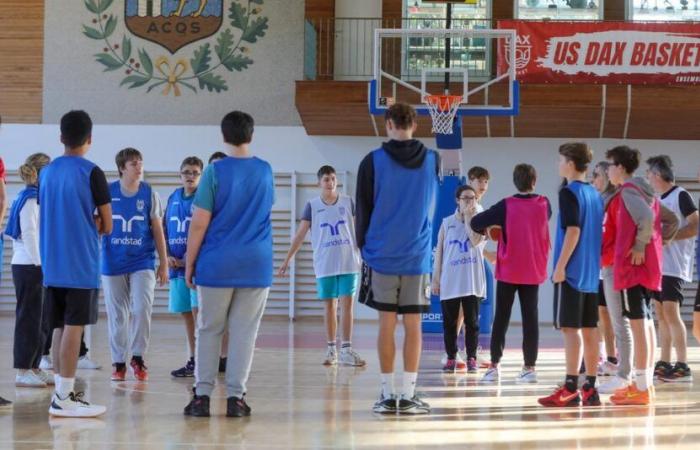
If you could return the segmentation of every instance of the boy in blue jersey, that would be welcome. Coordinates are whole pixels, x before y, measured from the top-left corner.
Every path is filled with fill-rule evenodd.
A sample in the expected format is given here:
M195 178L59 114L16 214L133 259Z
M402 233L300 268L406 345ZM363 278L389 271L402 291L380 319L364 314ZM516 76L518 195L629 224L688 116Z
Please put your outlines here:
M64 155L55 159L40 172L38 203L40 207L40 251L43 270L43 282L53 334L53 345L55 380L55 390L49 410L50 415L66 417L92 417L104 414L106 407L87 403L82 392L73 392L82 332L85 325L97 323L98 306L97 302L100 279L98 234L111 234L112 228L111 196L103 170L84 158L91 145L92 121L85 111L71 111L63 116L60 123L61 141L65 147Z
M187 237L192 214L194 195L199 184L203 168L203 161L193 155L184 159L180 167L180 174L182 186L173 192L168 200L163 221L163 225L167 241L168 265L170 269L169 309L170 313L180 313L185 323L189 352L188 362L182 367L171 372L172 377L194 377L195 357L195 327L198 304L196 290L188 288L185 281L185 256L187 248Z
M197 286L199 298L198 332L196 342L196 362L195 367L196 385L194 397L184 410L184 415L208 417L210 400L217 374L219 349L223 332L228 329L230 338L225 380L227 393L227 417L250 416L251 410L244 398L254 352L255 342L271 284L273 259L271 213L274 197L274 180L270 164L251 155L249 147L253 134L254 124L251 115L236 110L226 115L221 123L222 134L230 156L207 167L195 195L194 208L187 245L185 278L189 287Z
M143 357L148 347L155 285L156 280L161 286L168 282L168 264L162 220L163 213L160 198L150 185L141 180L143 173L143 157L137 149L125 148L117 154L115 160L120 179L109 185L112 203L112 216L115 226L111 234L102 237L102 280L107 312L111 356L114 368L111 379L115 381L125 381L127 356L131 353L130 365L135 378L140 381L148 381L148 374ZM155 254L157 250L159 261L157 272L155 266Z
M430 412L429 405L414 395L422 345L421 314L429 310L429 275L431 271L432 235L432 221L435 205L440 163L438 154L411 137L417 126L415 110L407 104L397 103L388 108L385 117L386 131L390 140L364 158L359 166L357 178L357 198L356 229L357 243L366 266L371 270L371 283L366 276L363 284L369 284L371 295L360 299L367 305L379 311L379 326L378 349L380 363L382 390L373 412L387 414L425 414ZM404 376L401 397L397 398L394 387L395 331L398 314L403 315L404 331Z
M554 391L551 395L537 400L541 405L549 407L586 406L597 406L601 404L595 384L598 358L598 297L603 220L603 200L595 188L585 181L588 165L592 159L592 151L586 143L568 143L560 146L559 174L567 180L559 193L559 216L554 257L554 273L551 280L555 283L555 326L562 329L565 344L566 376L564 385ZM579 393L578 386L578 369L583 354L586 370L586 380Z

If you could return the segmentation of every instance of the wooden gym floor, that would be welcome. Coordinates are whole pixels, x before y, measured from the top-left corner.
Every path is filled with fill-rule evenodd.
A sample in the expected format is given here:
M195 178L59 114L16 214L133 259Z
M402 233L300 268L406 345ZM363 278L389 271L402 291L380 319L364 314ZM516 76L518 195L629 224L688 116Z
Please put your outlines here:
M321 366L324 338L321 322L306 320L291 324L284 320L265 320L261 329L247 397L254 414L246 419L225 418L225 392L218 386L212 404L212 419L185 418L181 411L189 399L190 380L173 380L168 373L185 362L183 328L179 320L158 317L154 320L151 347L146 359L151 379L148 383L108 381L110 373L105 321L102 317L93 332L91 358L105 365L101 370L79 370L79 383L93 402L108 405L108 411L101 419L49 419L47 412L51 389L15 388L12 364L12 317L0 317L0 347L4 356L0 362L0 394L14 401L14 408L0 411L0 449L213 449L220 448L271 449L304 448L400 448L549 449L697 449L700 445L700 379L694 384L657 386L657 399L654 407L613 407L608 404L599 408L547 409L536 406L536 398L548 393L562 377L563 354L560 335L542 324L538 385L520 386L512 381L520 365L519 328L511 329L504 364L504 376L500 385L479 385L479 376L441 374L439 362L442 352L441 336L427 336L418 389L433 408L432 415L415 417L390 417L374 415L370 409L378 394L378 364L374 346L376 327L373 323L357 323L354 342L357 350L368 360L367 368L328 368ZM694 343L689 352L691 365L700 377L700 350Z

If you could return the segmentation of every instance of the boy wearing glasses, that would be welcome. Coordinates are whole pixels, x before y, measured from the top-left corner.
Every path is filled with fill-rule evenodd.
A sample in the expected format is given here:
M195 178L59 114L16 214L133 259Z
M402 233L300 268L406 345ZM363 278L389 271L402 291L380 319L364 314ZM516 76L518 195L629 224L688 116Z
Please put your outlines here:
M454 214L443 219L439 232L434 261L432 293L440 296L443 317L444 341L447 360L443 368L444 372L455 372L458 368L457 359L457 333L460 308L464 311L465 335L465 346L467 354L467 371L474 374L477 370L476 356L479 330L479 306L486 293L486 284L483 251L486 241L484 236L473 231L470 226L471 217L484 209L477 202L477 192L471 185L458 186L455 194L458 207Z
M185 258L187 243L187 237L192 215L192 205L203 169L203 162L199 158L192 156L184 159L180 168L180 175L182 186L174 191L168 199L163 222L166 238L170 281L169 292L169 309L171 313L181 314L185 323L189 352L189 358L184 366L171 372L172 377L193 377L195 366L194 354L195 350L195 326L198 307L198 302L196 290L188 288L185 281Z

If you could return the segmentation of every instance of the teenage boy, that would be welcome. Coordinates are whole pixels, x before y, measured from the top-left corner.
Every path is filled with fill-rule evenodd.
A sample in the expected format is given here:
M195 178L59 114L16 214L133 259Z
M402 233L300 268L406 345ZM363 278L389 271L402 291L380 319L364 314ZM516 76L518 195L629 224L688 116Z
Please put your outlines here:
M608 170L610 181L620 188L610 201L607 212L608 219L612 220L615 232L613 269L614 289L622 292L623 313L630 321L633 343L633 359L635 370L635 382L613 394L610 401L617 405L648 405L653 397L653 351L655 343L655 332L650 310L648 291L657 291L661 289L662 273L662 234L660 202L655 198L653 190L643 178L633 176L640 163L640 151L624 146L619 146L606 151L606 158L611 164ZM677 219L672 215L669 228L671 238L677 229Z
M227 394L227 417L250 416L251 410L244 398L254 354L255 342L272 280L273 259L271 212L274 199L274 180L270 164L251 155L250 149L254 128L253 118L244 112L236 111L228 114L222 120L221 128L230 156L207 167L195 195L193 216L188 237L185 280L191 289L196 283L200 300L195 363L196 388L194 397L184 410L185 415L205 417L210 415L210 400L217 374L219 349L223 332L228 329L230 338L225 379Z
M85 111L71 111L63 116L60 123L61 141L65 147L64 155L55 159L41 171L38 201L40 208L40 249L43 272L43 283L53 331L55 390L49 409L51 415L67 417L93 417L103 414L107 410L104 406L88 404L82 393L73 391L82 332L85 325L96 324L98 315L98 295L100 282L99 233L109 235L112 230L111 196L104 173L93 163L84 158L91 145L92 120Z
M559 147L559 175L566 179L566 185L559 191L559 215L554 255L554 272L552 278L555 294L554 302L555 328L561 328L564 337L566 368L565 384L548 396L538 399L539 404L547 407L586 406L600 406L600 399L595 386L599 351L597 326L598 320L598 293L600 281L600 255L603 220L603 200L595 188L585 181L588 165L592 160L592 151L586 143L567 143ZM578 370L583 355L586 369L586 380L579 394L578 385Z
M534 193L537 177L535 168L528 164L517 164L513 172L513 181L518 193L502 200L487 210L476 215L471 222L472 230L486 235L488 229L495 228L501 230L490 234L498 235L497 260L495 277L497 281L495 314L491 338L491 366L482 378L482 382L494 382L500 379L500 364L505 344L505 338L516 293L519 295L523 325L523 344L524 366L516 378L517 383L537 383L535 367L538 353L539 330L538 325L538 296L539 286L546 280L548 256L550 248L550 240L548 222L551 215L551 207L547 198Z
M174 191L168 199L163 222L166 237L170 283L169 290L169 312L182 315L184 321L189 351L189 358L184 366L171 372L172 377L193 377L195 365L195 327L198 305L196 290L188 288L185 281L185 258L187 247L187 237L191 221L194 196L198 186L203 169L203 164L202 160L191 155L183 160L180 167L180 175L182 186Z
M327 339L327 348L323 365L333 365L337 363L352 366L364 366L365 362L352 348L353 298L357 289L360 264L360 258L355 239L354 215L355 209L353 199L336 191L337 183L335 168L324 164L317 172L318 185L321 189L320 195L307 202L303 212L299 227L286 257L277 275L284 276L291 260L300 248L308 231L311 230L314 270L316 277L318 296L325 306L325 323ZM339 301L341 309L341 328L342 338L340 354L337 353L336 339L338 307Z
M110 184L113 220L116 225L111 234L102 238L102 281L107 313L111 356L114 369L111 377L112 381L125 381L127 356L131 353L130 366L137 381L148 381L148 373L144 358L149 343L155 284L163 285L168 282L168 264L162 220L163 212L160 197L149 184L141 181L143 173L143 157L137 149L126 148L117 153L115 160L120 179ZM155 263L156 250L159 258L159 265L156 272Z
M655 302L655 310L658 316L661 356L655 367L655 376L668 382L692 382L692 375L687 363L687 336L686 327L682 319L680 310L683 300L683 284L692 281L693 273L693 260L695 241L698 229L698 211L689 193L681 187L676 185L671 159L667 156L663 155L647 159L647 179L658 196L662 205L674 213L679 222L679 229L673 241L663 247L662 291L653 291L651 295ZM670 363L672 345L676 351L677 362L672 367Z
M431 408L415 394L415 389L422 345L421 313L429 311L429 275L431 271L432 229L431 223L434 212L440 163L438 154L412 137L417 126L415 110L407 104L397 103L388 108L384 118L389 141L366 156L360 163L356 188L357 214L356 230L357 242L371 277L370 289L371 295L363 299L367 305L379 311L379 326L378 345L382 390L372 411L380 413L427 414ZM404 375L401 397L397 399L394 386L395 332L398 315L402 315L405 333L403 353Z

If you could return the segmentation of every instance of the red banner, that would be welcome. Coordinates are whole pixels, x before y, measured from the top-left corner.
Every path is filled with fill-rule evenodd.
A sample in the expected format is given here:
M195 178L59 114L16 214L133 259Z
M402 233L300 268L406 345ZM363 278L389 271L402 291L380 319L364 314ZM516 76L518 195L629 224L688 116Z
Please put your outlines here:
M500 29L515 29L517 33L516 62L517 79L524 83L589 83L612 84L700 84L700 23L644 23L622 22L538 22L505 20L498 23ZM506 45L503 41L499 49L499 70L507 70L509 55L506 51Z

